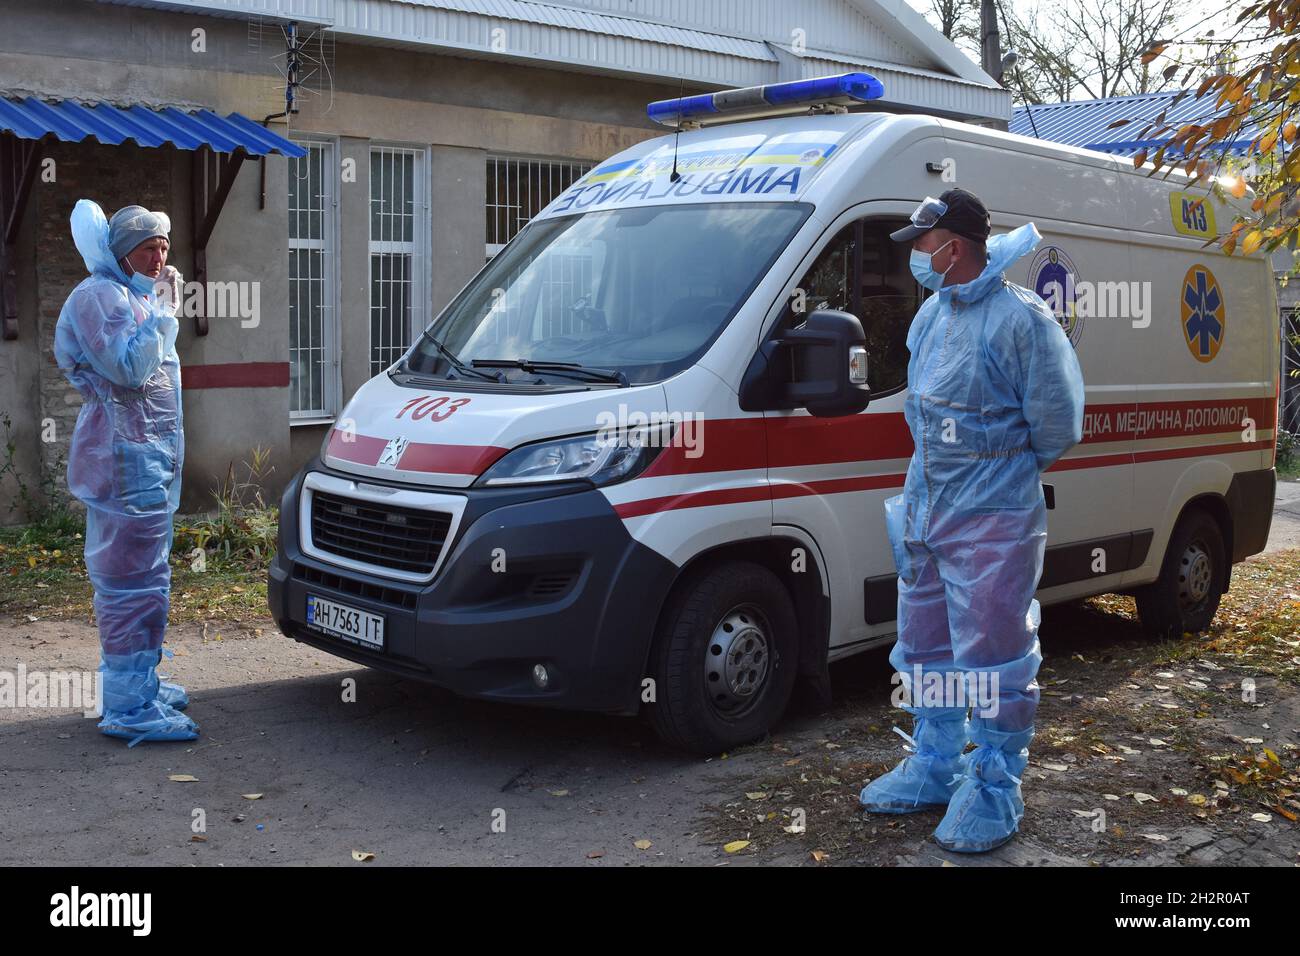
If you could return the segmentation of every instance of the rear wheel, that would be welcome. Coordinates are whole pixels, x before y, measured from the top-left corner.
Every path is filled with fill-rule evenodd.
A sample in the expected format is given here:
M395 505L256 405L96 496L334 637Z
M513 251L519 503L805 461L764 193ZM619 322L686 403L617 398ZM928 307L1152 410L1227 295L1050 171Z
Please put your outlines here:
M756 739L768 731L784 712L795 680L798 655L798 629L793 603L782 581L766 567L749 562L730 562L712 567L685 584L674 594L660 621L650 662L656 698L645 709L658 736L670 745L702 754L713 754Z
M1205 511L1197 509L1185 513L1176 526L1168 544L1160 576L1156 581L1135 591L1138 613L1145 631L1155 637L1177 637L1184 633L1202 630L1210 626L1226 584L1228 567L1223 537L1217 522Z

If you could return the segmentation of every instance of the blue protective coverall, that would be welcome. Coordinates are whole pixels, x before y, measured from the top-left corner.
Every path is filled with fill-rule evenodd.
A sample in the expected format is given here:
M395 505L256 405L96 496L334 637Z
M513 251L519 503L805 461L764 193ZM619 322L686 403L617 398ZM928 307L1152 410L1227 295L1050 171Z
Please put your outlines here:
M67 473L69 489L87 508L85 558L100 632L103 712L100 730L132 741L195 739L198 726L180 711L188 701L182 688L161 682L157 673L169 609L172 516L178 506L184 449L180 392L180 367L175 345L178 326L173 307L137 292L108 248L108 224L98 204L80 199L71 216L73 239L91 275L76 286L64 304L55 328L55 360L83 399L71 443Z
M1052 312L1036 294L1005 279L1002 272L1036 247L1041 238L1032 222L987 240L988 264L975 280L942 288L921 306L908 333L910 389L904 411L915 445L902 494L885 501L886 523L898 571L898 638L889 658L908 691L914 727L910 757L862 790L861 803L874 812L904 812L947 804L948 810L934 836L947 849L974 852L990 849L1012 837L1024 812L1018 777L1026 764L1039 692L1035 679L1041 659L1038 639L1039 605L1033 597L1043 566L1047 529L1040 475L1081 439L1084 393L1081 371L1072 346ZM967 722L966 707L976 700L927 696L912 680L918 667L927 688L962 686L990 691L996 674L996 701L980 701ZM978 749L961 757L969 738Z

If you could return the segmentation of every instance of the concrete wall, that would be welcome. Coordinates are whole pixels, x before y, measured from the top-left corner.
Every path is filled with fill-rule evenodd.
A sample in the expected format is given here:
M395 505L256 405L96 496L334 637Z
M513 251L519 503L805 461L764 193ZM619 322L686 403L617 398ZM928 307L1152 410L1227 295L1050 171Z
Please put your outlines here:
M184 319L177 345L183 366L286 362L288 337L288 267L287 160L275 155L266 160L266 207L259 210L260 191L259 162L245 160L210 240L207 255L209 282L257 283L259 311L255 318L211 318L207 336L196 335L193 319ZM194 511L212 507L214 488L232 472L237 481L247 480L255 446L270 452L262 482L267 499L274 501L293 473L289 444L289 394L285 387L183 388L187 447L181 510Z

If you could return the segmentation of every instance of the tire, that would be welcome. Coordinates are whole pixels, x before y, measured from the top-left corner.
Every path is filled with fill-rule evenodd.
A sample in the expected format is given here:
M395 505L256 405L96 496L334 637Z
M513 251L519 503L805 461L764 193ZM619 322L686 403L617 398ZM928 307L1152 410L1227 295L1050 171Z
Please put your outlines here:
M773 572L756 563L735 561L717 565L682 583L669 601L660 620L650 658L650 676L654 679L655 701L645 703L645 711L658 736L670 746L709 756L757 739L769 731L787 707L796 676L798 661L798 626L793 603L784 584Z
M1218 523L1206 511L1194 509L1183 514L1170 537L1159 578L1151 584L1139 588L1134 592L1139 616L1144 630L1151 636L1159 638L1176 638L1187 632L1202 631L1210 625L1226 586L1228 567L1224 542Z

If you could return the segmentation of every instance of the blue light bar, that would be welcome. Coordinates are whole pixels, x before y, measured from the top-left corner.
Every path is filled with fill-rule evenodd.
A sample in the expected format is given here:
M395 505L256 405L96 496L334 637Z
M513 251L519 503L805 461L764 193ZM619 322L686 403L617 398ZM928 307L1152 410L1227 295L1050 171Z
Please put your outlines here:
M663 125L676 126L684 122L700 122L710 118L724 118L727 113L760 114L774 110L778 112L802 106L835 105L847 106L882 97L884 92L883 84L872 75L862 72L844 74L801 80L658 101L648 105L647 112L650 119Z

